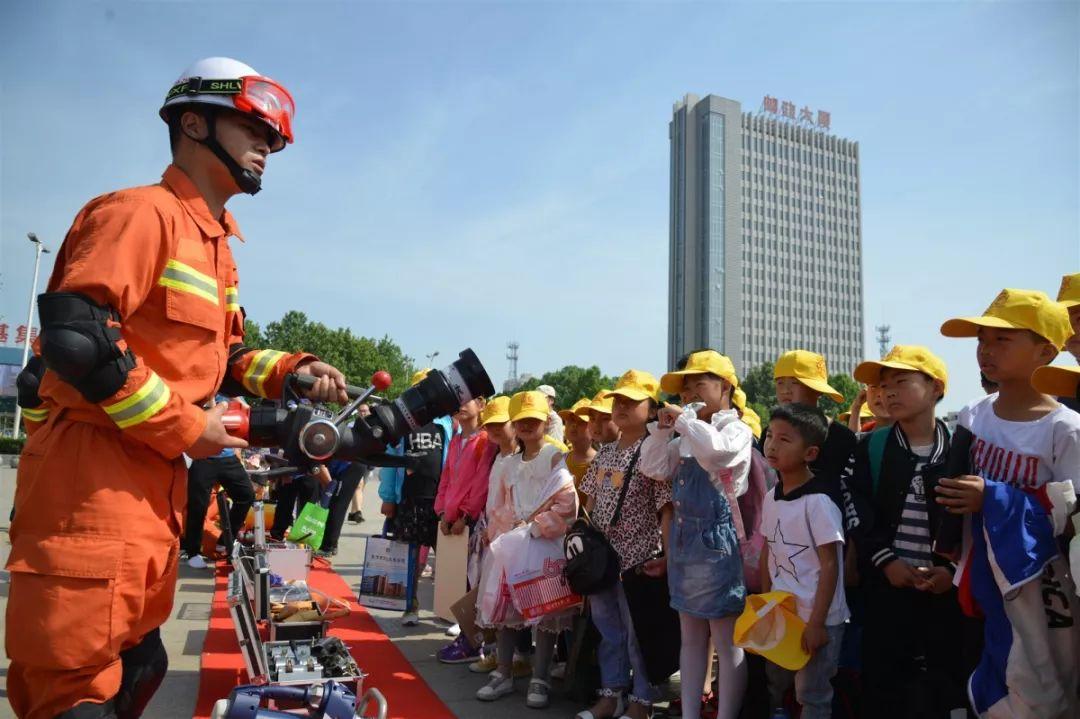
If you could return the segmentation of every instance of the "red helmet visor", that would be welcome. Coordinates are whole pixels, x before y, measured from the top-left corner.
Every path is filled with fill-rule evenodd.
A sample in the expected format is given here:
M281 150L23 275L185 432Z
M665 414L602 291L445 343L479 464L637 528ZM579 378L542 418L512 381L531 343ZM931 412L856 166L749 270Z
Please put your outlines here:
M272 153L281 150L285 144L293 142L292 124L295 108L292 97L284 87L269 78L256 76L246 76L242 78L242 86L240 92L234 96L234 105L240 111L257 116L272 127L280 137L280 141L275 142L271 149Z

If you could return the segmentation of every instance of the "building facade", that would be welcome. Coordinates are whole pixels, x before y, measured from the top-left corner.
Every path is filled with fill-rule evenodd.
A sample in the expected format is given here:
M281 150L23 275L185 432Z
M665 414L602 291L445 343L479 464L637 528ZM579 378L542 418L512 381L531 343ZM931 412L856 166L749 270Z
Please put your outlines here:
M803 108L797 119L793 104L766 98L763 112L745 113L737 101L712 95L699 99L689 94L675 105L669 132L671 143L668 360L671 367L685 353L703 347L714 348L731 357L740 373L777 358L784 351L802 347L825 355L831 372L850 372L863 357L863 308L859 144L828 133L829 114Z

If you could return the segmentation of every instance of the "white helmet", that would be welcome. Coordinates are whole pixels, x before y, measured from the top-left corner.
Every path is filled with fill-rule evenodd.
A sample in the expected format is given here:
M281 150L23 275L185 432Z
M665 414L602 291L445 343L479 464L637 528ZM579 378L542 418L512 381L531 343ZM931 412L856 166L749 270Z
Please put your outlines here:
M197 61L183 72L168 93L159 114L167 123L171 120L169 108L189 104L194 104L224 107L256 118L274 130L270 145L271 152L277 152L293 141L292 123L295 107L292 97L283 86L271 79L260 75L251 67L234 59L223 57L213 57ZM203 142L227 167L243 191L254 194L261 188L261 178L253 172L241 168L236 161L227 154L217 141L214 129L215 116L212 112L208 117L210 129L208 138Z

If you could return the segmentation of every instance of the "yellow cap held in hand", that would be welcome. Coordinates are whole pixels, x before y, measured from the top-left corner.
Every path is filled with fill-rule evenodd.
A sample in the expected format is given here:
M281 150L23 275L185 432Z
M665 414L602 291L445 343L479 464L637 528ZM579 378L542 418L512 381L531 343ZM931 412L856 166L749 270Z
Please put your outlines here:
M855 368L853 375L857 381L870 385L879 385L882 371L887 368L921 372L935 379L942 381L944 388L947 389L948 375L945 363L925 347L912 345L895 345L881 361L864 361ZM867 405L863 404L864 410L868 410Z
M732 361L727 357L713 350L705 350L691 354L684 369L664 374L661 378L660 385L664 392L671 394L677 394L682 390L685 376L705 373L712 374L725 380L731 384L737 386L738 381Z
M843 395L828 384L828 375L825 359L822 355L801 349L784 353L777 361L774 367L774 378L792 377L806 386L839 402L843 402Z
M634 401L650 400L659 401L659 385L655 376L645 371L630 369L619 378L614 389L605 396L612 399L617 395L623 396Z
M941 333L947 337L976 337L980 327L1004 329L1024 329L1029 330L1044 338L1061 351L1073 333L1065 305L1051 299L1044 293L1039 291L1007 288L1001 291L982 316L950 319L941 325Z
M1038 367L1032 375L1030 381L1031 386L1039 392L1059 397L1066 397L1071 398L1077 396L1078 385L1080 385L1080 366L1051 366Z
M1080 305L1080 273L1076 273L1063 276L1057 298L1057 302L1064 305L1067 308Z
M761 655L773 663L791 671L797 671L808 663L810 656L802 647L802 639L806 625L798 615L795 597L791 593L779 591L747 596L744 612L735 620L733 644L750 652Z
M510 421L509 409L511 398L505 395L501 395L493 398L486 404L481 412L480 421L481 426L494 423L503 424Z
M591 402L588 398L581 398L568 409L561 410L557 413L565 422L572 420L583 421L588 422L588 417L586 413L583 417L581 413L587 411Z
M510 421L517 421L530 418L546 421L550 410L546 395L541 392L535 390L515 393L511 398L509 408Z

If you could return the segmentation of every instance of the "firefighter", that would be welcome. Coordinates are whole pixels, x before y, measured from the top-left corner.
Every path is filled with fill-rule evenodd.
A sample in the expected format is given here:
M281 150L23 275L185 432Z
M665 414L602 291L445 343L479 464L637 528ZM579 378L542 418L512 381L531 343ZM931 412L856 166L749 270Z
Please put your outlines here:
M268 157L292 142L293 100L284 87L239 61L211 57L193 64L170 89L159 114L168 124L173 159L159 184L118 191L94 199L79 212L61 248L46 292L37 300L43 332L37 349L46 368L32 397L35 377L24 378L20 400L47 408L26 444L19 463L9 562L10 584L7 611L8 697L17 715L26 719L139 717L164 676L168 661L158 630L171 613L178 562L178 542L186 501L186 469L183 457L204 458L247 443L227 434L221 419L225 404L204 409L217 392L279 397L284 376L292 371L318 378L308 396L315 400L347 401L341 372L311 355L246 348L237 271L228 240L242 237L225 204L232 195L258 193Z

